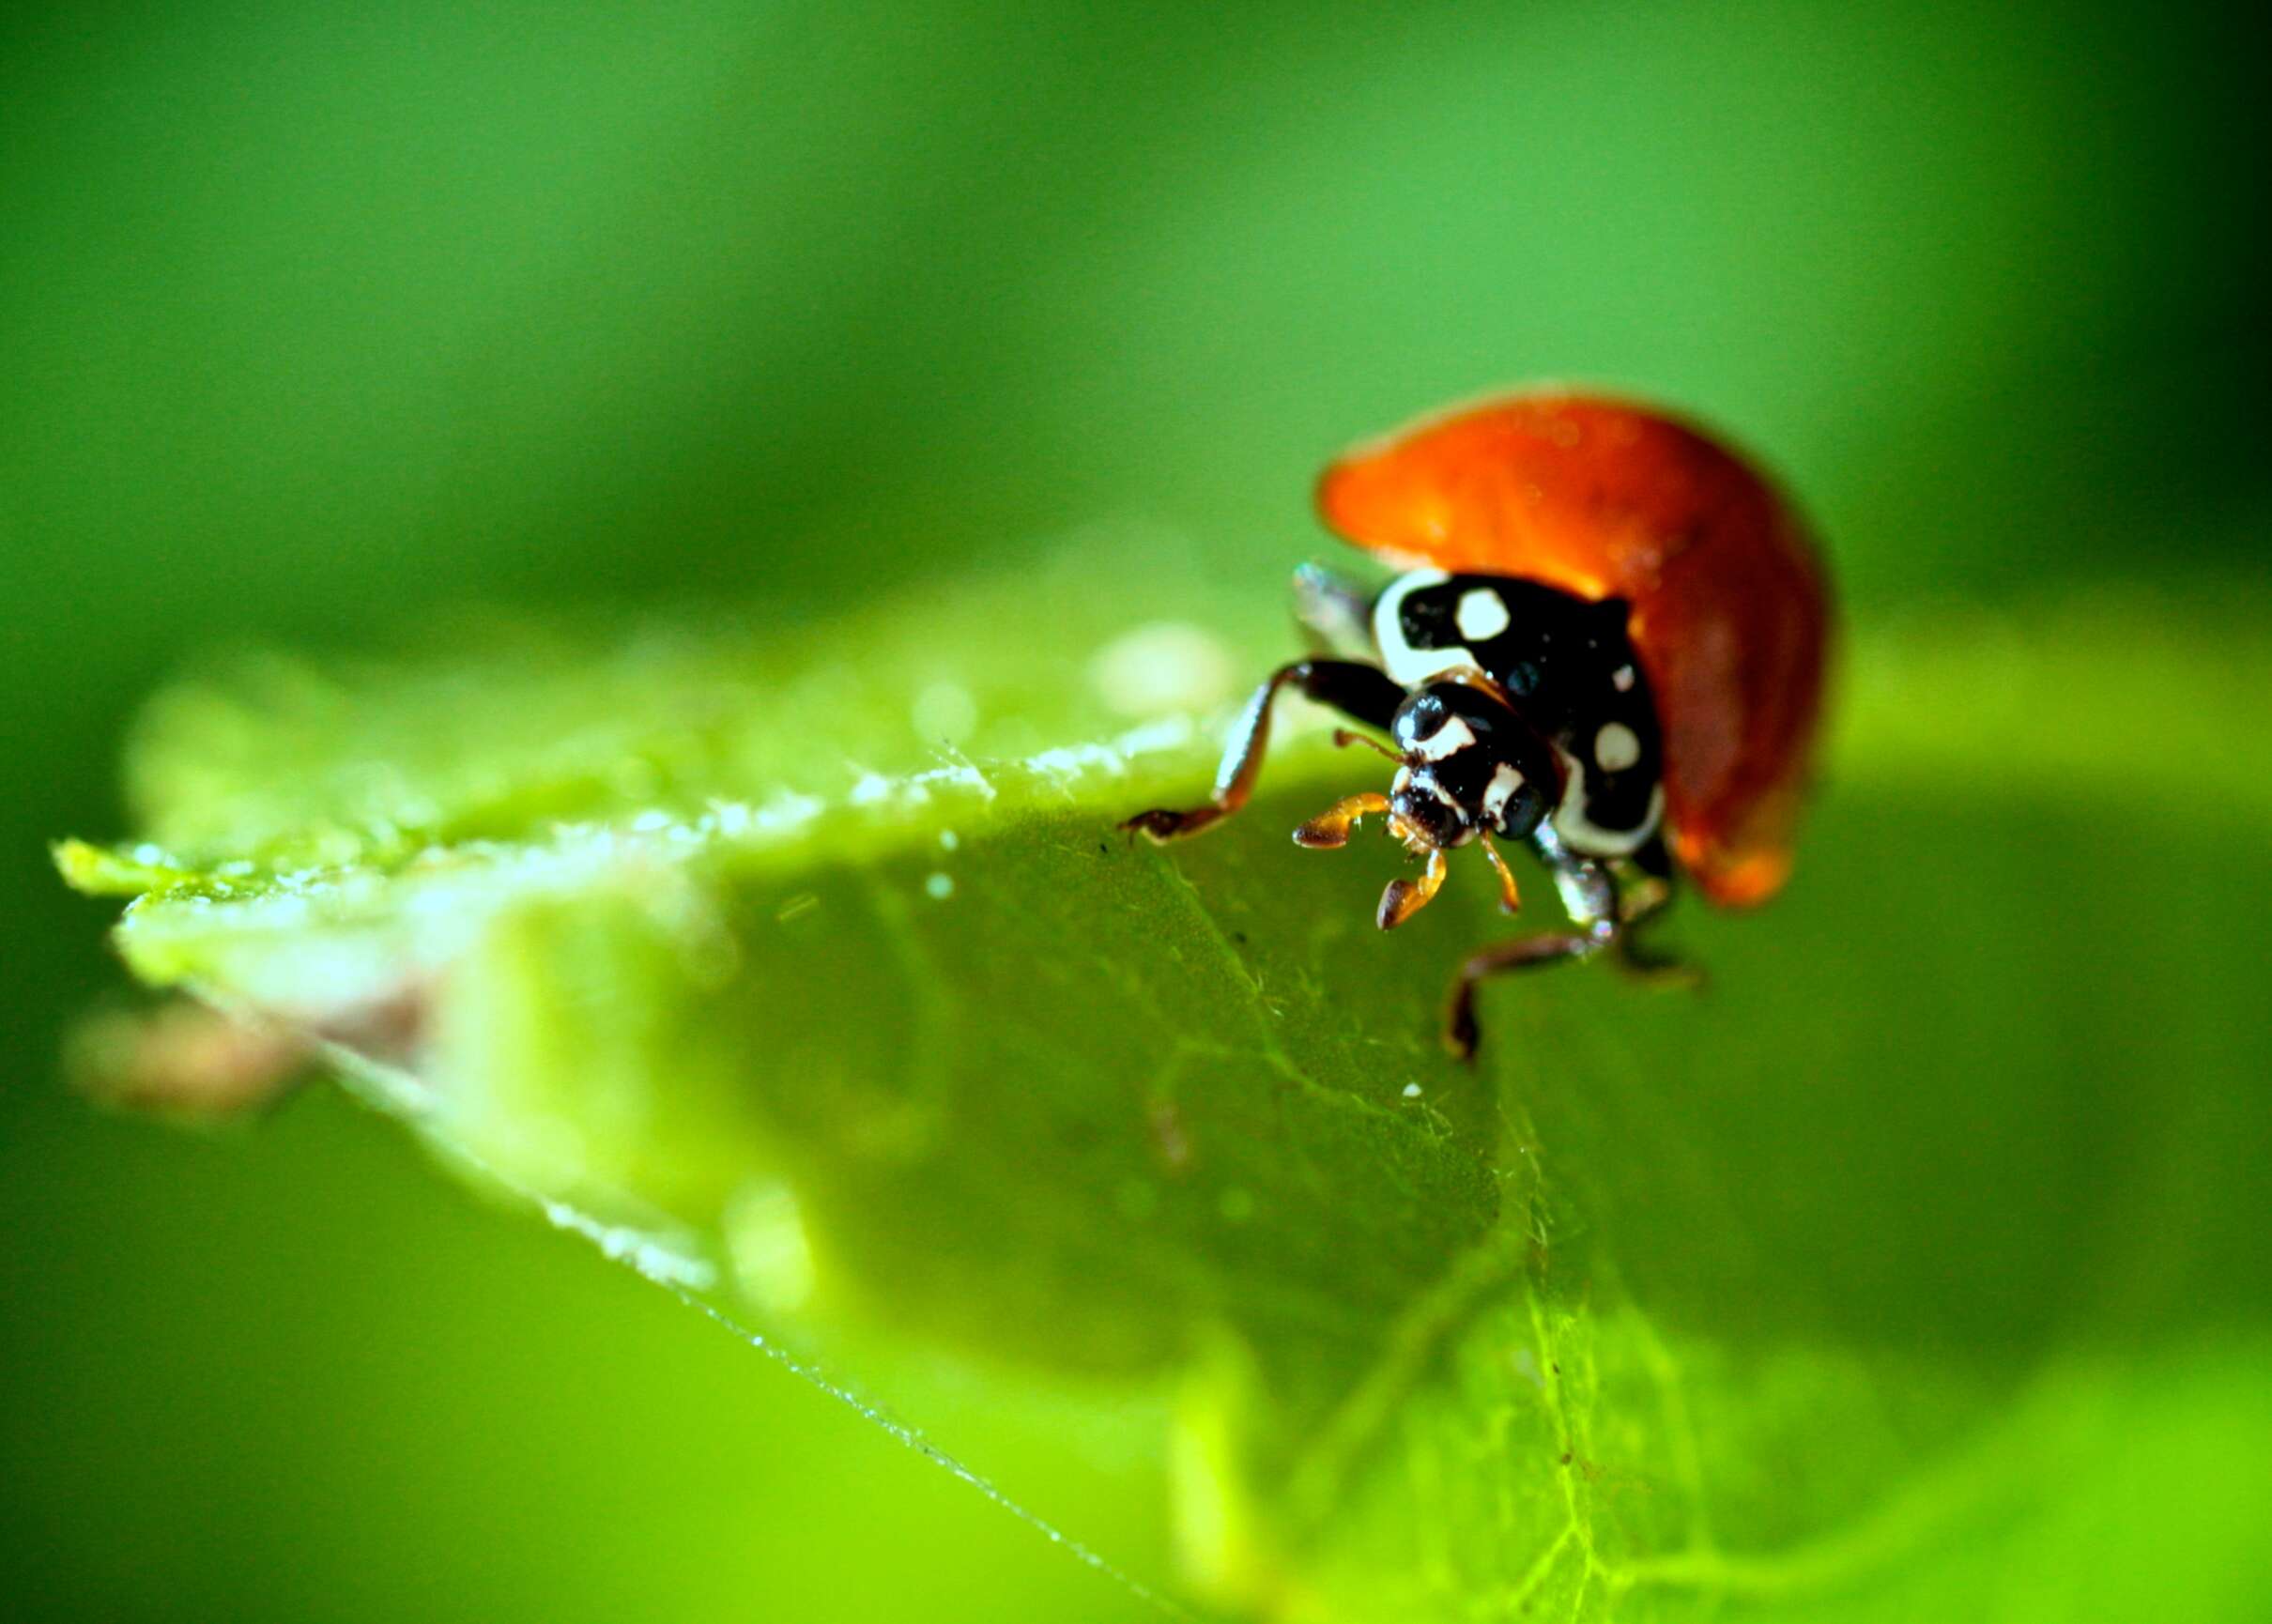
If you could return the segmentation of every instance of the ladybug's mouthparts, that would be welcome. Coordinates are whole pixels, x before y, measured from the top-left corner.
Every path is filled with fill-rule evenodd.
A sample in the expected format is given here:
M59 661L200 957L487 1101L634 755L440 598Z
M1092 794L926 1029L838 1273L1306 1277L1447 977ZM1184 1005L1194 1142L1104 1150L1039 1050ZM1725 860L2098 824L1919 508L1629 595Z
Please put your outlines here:
M1387 827L1390 835L1401 841L1411 854L1423 857L1441 849L1441 843L1420 825L1392 811L1388 820Z

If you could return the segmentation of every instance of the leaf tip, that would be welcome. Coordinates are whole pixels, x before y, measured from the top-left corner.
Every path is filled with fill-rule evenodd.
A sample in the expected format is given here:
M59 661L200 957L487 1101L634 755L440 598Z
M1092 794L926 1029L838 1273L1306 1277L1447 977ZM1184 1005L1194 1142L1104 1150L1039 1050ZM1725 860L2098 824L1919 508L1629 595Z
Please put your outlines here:
M74 837L52 842L49 853L66 885L86 896L136 896L192 879L192 872L165 852L147 843L124 850L99 846Z

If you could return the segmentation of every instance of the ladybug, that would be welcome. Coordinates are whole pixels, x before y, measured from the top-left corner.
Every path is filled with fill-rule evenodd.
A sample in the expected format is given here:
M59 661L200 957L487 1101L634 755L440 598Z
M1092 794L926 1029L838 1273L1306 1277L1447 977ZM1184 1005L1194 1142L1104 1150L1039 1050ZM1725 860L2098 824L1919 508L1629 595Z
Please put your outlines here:
M1804 523L1757 470L1700 429L1644 406L1591 394L1543 391L1499 397L1418 423L1333 462L1318 482L1317 507L1330 529L1404 572L1376 593L1310 565L1296 575L1297 613L1325 643L1369 658L1313 656L1281 666L1260 685L1236 725L1209 802L1191 809L1148 809L1121 825L1161 842L1199 834L1240 809L1260 775L1273 701L1289 687L1387 737L1336 731L1337 743L1365 743L1395 763L1388 791L1352 794L1295 831L1296 842L1313 849L1342 847L1359 820L1376 813L1424 867L1387 886L1375 922L1392 929L1427 903L1444 881L1448 851L1475 844L1496 868L1504 911L1520 906L1514 877L1494 842L1525 843L1553 876L1573 929L1494 942L1467 958L1452 981L1444 1040L1464 1060L1476 1051L1475 990L1498 973L1604 954L1647 978L1695 981L1694 973L1635 939L1686 875L1712 903L1735 909L1763 903L1785 884L1815 746L1831 626L1824 575Z

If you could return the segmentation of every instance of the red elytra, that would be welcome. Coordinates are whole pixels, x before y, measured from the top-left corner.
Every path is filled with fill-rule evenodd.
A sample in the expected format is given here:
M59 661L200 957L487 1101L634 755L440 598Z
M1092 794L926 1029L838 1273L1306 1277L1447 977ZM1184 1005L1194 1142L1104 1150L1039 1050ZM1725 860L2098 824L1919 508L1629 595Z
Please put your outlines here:
M1631 637L1658 700L1665 744L1665 789L1673 851L1711 901L1730 908L1761 903L1785 884L1815 746L1831 630L1826 580L1804 526L1778 493L1737 454L1684 422L1631 403L1578 393L1540 392L1502 397L1424 421L1336 460L1320 478L1316 502L1327 525L1358 546L1400 565L1527 577L1588 598L1623 597L1632 606Z

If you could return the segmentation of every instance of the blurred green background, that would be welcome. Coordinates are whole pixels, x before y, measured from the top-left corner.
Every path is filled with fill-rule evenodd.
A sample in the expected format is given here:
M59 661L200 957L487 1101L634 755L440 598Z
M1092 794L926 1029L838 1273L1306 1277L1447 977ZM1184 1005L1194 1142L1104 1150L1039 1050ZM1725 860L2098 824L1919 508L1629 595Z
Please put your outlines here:
M364 646L446 603L579 605L734 595L788 620L1039 552L1104 519L1181 534L1263 595L1314 542L1306 486L1324 454L1422 408L1525 376L1603 380L1681 402L1765 452L1823 524L1852 617L1865 623L2073 590L2260 579L2267 519L2261 93L2242 17L2182 5L1836 8L909 7L871 19L820 6L296 8L269 3L19 8L0 23L0 564L8 586L0 745L0 1601L12 1617L1144 1617L1137 1602L855 1416L583 1248L469 1203L395 1133L319 1094L249 1131L194 1139L95 1115L61 1092L57 1056L68 1022L116 988L97 908L64 896L41 847L56 834L118 835L115 762L136 699L201 651L253 639Z

